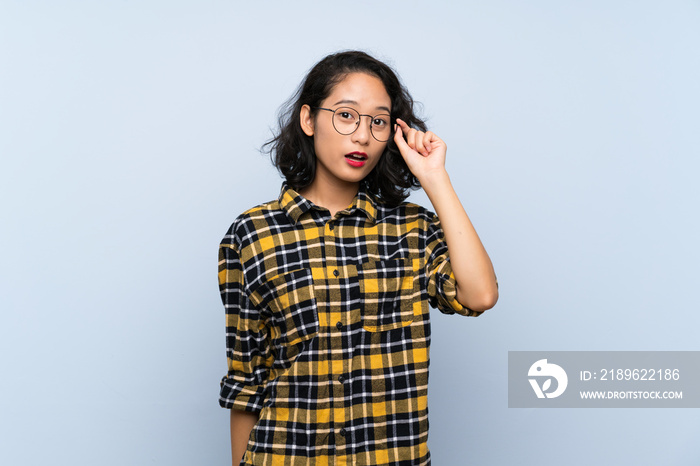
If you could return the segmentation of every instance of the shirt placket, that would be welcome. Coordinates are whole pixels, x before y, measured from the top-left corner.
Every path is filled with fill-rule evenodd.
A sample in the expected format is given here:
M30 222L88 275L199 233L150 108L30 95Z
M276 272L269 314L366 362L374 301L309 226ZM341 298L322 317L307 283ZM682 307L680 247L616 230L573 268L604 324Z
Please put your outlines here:
M333 427L336 453L334 464L339 465L346 465L347 444L349 437L348 411L345 406L347 375L349 371L347 351L343 344L344 331L347 325L347 314L344 310L343 295L347 294L342 291L348 287L348 270L342 259L342 251L341 246L337 240L339 231L338 218L334 217L324 225L325 249L325 268L328 282L329 302L328 314L329 332L328 336L329 350L328 371L331 388Z

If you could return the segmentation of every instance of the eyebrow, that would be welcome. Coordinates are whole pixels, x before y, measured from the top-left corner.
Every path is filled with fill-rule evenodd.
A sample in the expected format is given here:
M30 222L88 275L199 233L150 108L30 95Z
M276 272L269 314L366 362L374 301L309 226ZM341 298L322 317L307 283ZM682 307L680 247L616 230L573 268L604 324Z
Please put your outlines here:
M359 106L358 102L356 101L344 99L339 101L332 105L335 106L341 104L353 104L357 106ZM387 113L391 113L391 111L388 107L384 106L375 107L378 109L376 110L383 110L387 112Z

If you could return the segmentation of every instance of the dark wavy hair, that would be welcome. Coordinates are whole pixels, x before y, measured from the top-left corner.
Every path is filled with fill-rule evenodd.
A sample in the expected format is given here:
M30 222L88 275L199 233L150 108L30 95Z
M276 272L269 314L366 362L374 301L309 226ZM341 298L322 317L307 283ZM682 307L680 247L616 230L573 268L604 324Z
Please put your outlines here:
M386 64L361 51L345 51L326 56L311 69L295 93L280 109L278 123L279 127L276 135L264 144L262 150L270 154L273 163L285 178L288 186L298 191L310 185L315 177L316 161L313 138L303 132L300 122L300 112L303 105L310 105L313 116L318 106L328 97L335 85L350 73L359 72L375 76L381 80L391 100L392 129L396 118L400 118L413 128L426 131L425 122L415 115L414 108L415 103L407 90L401 83L396 73ZM365 179L368 193L381 202L391 205L397 205L408 197L409 190L420 187L418 180L410 171L392 138L388 142L386 148L377 165Z

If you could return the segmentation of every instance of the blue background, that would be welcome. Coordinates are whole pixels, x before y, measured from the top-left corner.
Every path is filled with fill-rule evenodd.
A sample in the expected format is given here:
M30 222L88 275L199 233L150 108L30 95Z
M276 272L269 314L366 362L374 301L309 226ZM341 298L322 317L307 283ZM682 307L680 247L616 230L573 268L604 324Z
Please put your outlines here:
M496 307L478 319L433 314L430 445L435 465L618 465L698 465L700 412L692 409L507 409L507 352L515 350L697 350L699 230L700 64L700 1L607 1L323 2L145 1L61 2L3 0L0 6L0 204L2 213L0 271L0 463L7 465L184 465L229 463L228 412L217 407L218 383L225 371L224 316L216 281L217 244L238 212L277 196L281 179L258 148L269 136L278 110L316 60L338 49L361 48L394 65L422 108L431 128L448 143L448 171L497 268L502 295ZM428 204L420 191L411 200Z

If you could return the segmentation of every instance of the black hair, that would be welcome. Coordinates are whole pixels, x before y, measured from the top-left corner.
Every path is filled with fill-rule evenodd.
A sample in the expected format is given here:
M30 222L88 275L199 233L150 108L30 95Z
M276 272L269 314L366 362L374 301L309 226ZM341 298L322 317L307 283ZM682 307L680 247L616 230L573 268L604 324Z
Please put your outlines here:
M303 132L300 122L300 112L303 105L310 105L313 114L332 91L333 87L350 73L359 72L374 76L381 80L391 100L392 129L396 118L400 118L411 127L426 132L425 123L414 114L414 102L408 91L401 83L396 73L386 64L361 51L345 51L326 56L311 69L295 93L280 109L278 122L279 126L278 133L263 145L263 150L270 154L273 163L285 178L288 186L298 191L310 185L315 177L316 160L313 138ZM410 171L391 137L378 163L372 171L365 179L368 193L380 201L390 205L397 205L408 197L408 190L420 187L417 179Z

